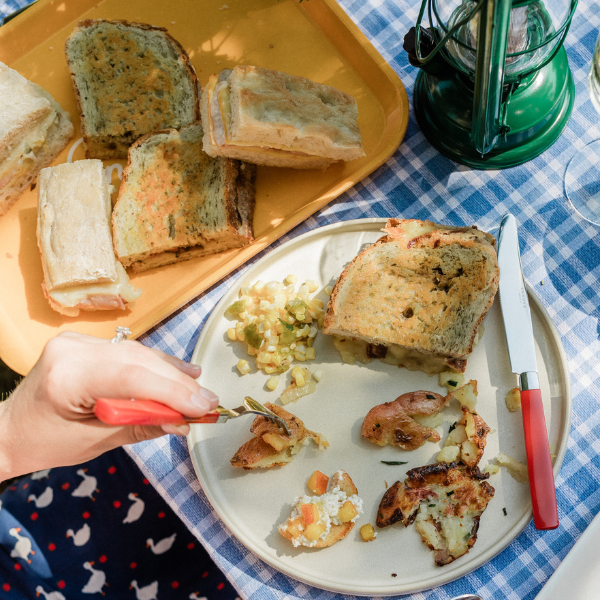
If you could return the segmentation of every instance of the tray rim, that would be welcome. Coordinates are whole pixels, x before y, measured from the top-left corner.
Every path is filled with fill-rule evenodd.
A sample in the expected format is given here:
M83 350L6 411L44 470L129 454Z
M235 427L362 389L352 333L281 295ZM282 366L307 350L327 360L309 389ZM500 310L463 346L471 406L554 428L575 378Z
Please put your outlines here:
M305 204L248 246L227 257L222 265L200 278L200 282L188 286L180 295L165 299L156 311L149 310L133 324L130 316L113 313L113 318L100 321L71 318L63 319L61 324L41 330L50 332L42 336L44 342L62 331L71 330L87 333L109 335L118 324L128 326L132 332L132 338L137 338L171 316L178 310L249 261L267 247L383 165L396 152L404 137L409 123L409 104L407 92L400 78L364 34L335 0L322 0L318 3L298 2L298 8L303 11L349 64L360 80L366 82L377 75L389 84L389 94L393 91L395 110L383 110L383 95L372 86L368 86L385 118L381 138L386 141L375 148L372 156L365 164L330 185L325 193L309 198ZM8 52L19 53L8 65L22 57L31 49L19 40L29 37L20 35L23 30L45 32L45 36L36 42L36 48L47 38L98 5L94 0L68 4L64 13L57 13L55 9L56 0L40 0L0 29L0 51L13 43L17 49ZM0 305L0 358L13 370L23 375L27 374L37 359L41 350L39 337L32 343L12 321L4 306ZM359 52L350 56L340 50L340 41L318 21L326 18L337 25L336 31L344 31L346 43L357 46ZM365 74L355 67L358 59L367 61L377 68ZM49 23L57 18L59 25L53 28Z
M466 568L442 581L436 580L433 584L411 589L399 586L392 590L380 588L373 590L335 587L314 579L299 577L284 570L266 553L256 551L246 544L244 536L240 536L231 526L229 516L215 505L210 491L200 475L194 452L194 444L202 438L196 438L197 426L193 426L187 437L188 450L195 474L210 504L228 530L244 547L278 572L309 585L331 592L361 596L370 596L374 595L386 597L416 593L450 583L463 577L486 564L501 552L521 534L533 517L533 511L530 504L528 511L513 525L514 536L508 536L500 540L481 555L474 565ZM548 312L529 284L525 283L532 311L537 310L558 356L561 375L561 383L565 393L561 407L560 415L564 423L562 430L561 443L557 449L553 469L555 482L563 462L569 440L572 411L572 396L571 383L567 357L557 329ZM371 226L372 231L375 225L385 225L387 218L376 217L343 221L316 228L278 246L273 252L280 253L286 252L288 247L295 244L302 244L304 239L315 235L326 234L337 229L348 229L359 228L363 225ZM224 299L236 286L232 286L214 307L205 324L202 331L210 327L213 321L220 319ZM251 278L256 271L260 271L263 263L272 258L272 252L265 255L244 273L244 277ZM190 362L199 364L199 356L203 335L201 331Z

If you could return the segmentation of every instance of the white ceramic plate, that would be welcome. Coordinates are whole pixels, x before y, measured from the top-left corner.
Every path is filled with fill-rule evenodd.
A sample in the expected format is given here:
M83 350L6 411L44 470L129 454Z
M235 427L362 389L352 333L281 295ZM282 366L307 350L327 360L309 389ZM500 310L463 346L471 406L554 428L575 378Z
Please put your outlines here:
M320 332L316 339L317 359L308 365L314 370L319 366L325 374L315 393L285 407L303 420L307 428L323 433L332 446L322 452L308 442L290 465L267 470L247 471L233 468L228 462L239 446L250 438L251 417L242 417L221 425L193 425L188 442L196 473L212 505L229 529L245 546L273 567L299 580L323 589L358 595L398 595L430 588L449 582L484 564L511 542L529 522L532 512L528 485L517 483L504 469L489 480L496 492L480 522L477 542L471 552L443 568L434 566L433 553L424 546L414 526L406 528L399 524L380 530L375 542L362 543L358 528L365 522L375 523L376 511L387 484L404 479L407 469L435 462L436 455L458 413L450 411L439 429L443 440L437 444L429 443L410 453L392 447L380 448L360 438L362 418L376 404L391 401L404 392L422 389L443 393L437 378L374 361L368 365L344 365L330 338ZM365 219L340 223L311 231L275 249L254 265L244 276L244 281L281 281L290 273L297 274L300 282L314 278L322 289L333 283L348 262L366 245L377 240L387 219ZM306 480L316 468L330 476L338 469L345 469L354 480L366 509L348 538L327 549L296 549L276 529L289 515L294 497L307 493ZM521 412L509 413L503 401L508 390L518 384L515 375L511 374L499 304L495 302L484 322L486 332L469 359L465 376L479 381L478 411L492 429L480 467L484 468L500 450L525 462ZM224 314L226 307L238 297L239 284L226 294L205 325L192 359L203 367L202 384L218 393L224 407L238 407L246 394L262 402L275 402L289 381L289 372L283 375L277 392L269 392L265 386L268 375L255 372L241 377L236 370L237 359L247 356L244 344L228 342L225 330L233 324ZM557 474L566 449L571 413L570 387L565 357L556 331L539 300L530 292L538 365L551 448L556 457L553 471ZM386 466L380 460L405 460L406 466Z

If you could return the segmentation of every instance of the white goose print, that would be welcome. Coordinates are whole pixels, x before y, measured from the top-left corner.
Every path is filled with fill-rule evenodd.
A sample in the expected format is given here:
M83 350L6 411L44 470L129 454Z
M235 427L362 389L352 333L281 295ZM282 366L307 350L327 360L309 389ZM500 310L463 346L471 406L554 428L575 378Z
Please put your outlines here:
M148 585L141 588L138 585L136 580L133 580L130 585L130 588L134 588L136 591L136 600L157 600L158 582L159 581L155 581Z
M45 600L66 600L65 596L61 593L57 591L46 592L40 584L36 588L36 596L44 595Z
M177 534L175 533L168 537L161 540L155 544L152 539L147 539L147 547L150 547L154 554L161 554L167 552L172 546L175 540Z
M207 597L205 596L198 596L199 592L194 592L188 596L189 600L207 600Z
M11 528L8 533L17 539L17 541L10 555L12 557L20 558L26 560L31 564L31 559L29 559L29 554L35 554L35 552L32 548L32 542L29 538L19 535L21 528Z
M124 524L129 523L135 522L140 518L143 513L145 508L145 504L142 499L137 497L137 494L133 493L129 493L127 498L135 502L129 507L128 512L123 522Z
M96 500L93 497L94 492L100 491L96 488L97 484L97 480L95 477L86 475L86 469L78 469L76 473L80 476L83 477L83 481L79 485L72 493L72 497L87 497Z
M33 480L39 480L43 478L47 478L48 477L51 470L52 469L44 469L46 470L42 470L32 473L30 477Z
M75 546L83 546L89 541L90 537L91 530L88 524L84 523L82 527L76 532L71 529L67 529L66 536L67 538L71 537L73 540Z
M84 593L91 594L99 592L104 595L102 589L106 583L106 576L104 572L93 568L94 561L86 562L83 564L83 568L90 571L92 574L88 582L81 591Z
M44 508L48 506L52 503L53 499L53 489L48 485L45 490L40 495L36 497L33 493L28 496L28 502L34 501L37 508Z

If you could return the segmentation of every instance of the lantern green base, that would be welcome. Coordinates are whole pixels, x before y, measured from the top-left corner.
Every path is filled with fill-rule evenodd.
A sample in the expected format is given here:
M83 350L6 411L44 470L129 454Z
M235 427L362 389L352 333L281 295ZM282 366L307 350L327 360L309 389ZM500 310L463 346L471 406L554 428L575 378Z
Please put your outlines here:
M476 151L470 135L473 109L473 91L464 75L452 70L446 77L435 76L420 70L414 89L414 108L417 121L423 133L430 143L443 154L459 163L478 169L500 169L515 166L531 160L546 150L557 140L568 121L572 111L575 92L574 85L565 50L561 48L551 62L534 74L523 80L511 96L506 111L505 124L508 130L506 134L499 138L493 150L483 156Z

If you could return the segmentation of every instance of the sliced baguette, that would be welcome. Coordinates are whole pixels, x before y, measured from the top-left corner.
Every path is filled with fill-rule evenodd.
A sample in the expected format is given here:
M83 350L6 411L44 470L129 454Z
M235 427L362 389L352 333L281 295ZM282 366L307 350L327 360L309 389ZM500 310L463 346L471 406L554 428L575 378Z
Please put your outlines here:
M122 182L112 218L115 254L121 263L137 272L246 245L253 240L252 221L255 198L254 186L255 166L227 159L210 157L202 149L202 124L197 122L184 127L179 131L173 129L155 132L140 139L130 148L128 166L124 169Z
M146 24L124 21L86 20L79 23L66 42L65 51L80 112L83 139L87 158L127 158L127 148L142 135L167 128L178 128L199 119L198 84L195 72L183 47L162 28Z
M366 347L366 356L382 358L386 362L431 374L449 370L464 372L466 359L473 349L479 326L491 306L498 287L499 273L493 236L471 227L451 227L424 221L389 219L384 230L387 234L354 258L339 278L331 294L323 324L323 333L337 336L336 344L341 352L344 346L358 341Z

